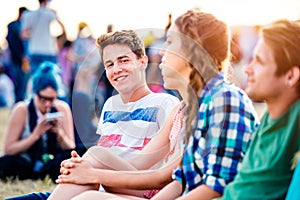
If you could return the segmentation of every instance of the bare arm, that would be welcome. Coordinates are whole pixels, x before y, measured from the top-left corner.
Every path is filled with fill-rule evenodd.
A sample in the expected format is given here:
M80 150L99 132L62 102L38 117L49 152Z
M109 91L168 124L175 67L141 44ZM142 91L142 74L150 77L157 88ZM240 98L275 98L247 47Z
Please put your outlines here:
M181 196L182 190L182 186L180 182L175 180L176 181L174 181L165 187L157 194L152 198L153 200L166 199L188 200L190 199L209 200L222 196L221 195L221 194L213 190L207 186L208 185L203 184L194 189L190 192L187 194L183 196Z
M167 200L169 199L171 200L175 199L180 196L182 191L182 187L181 183L177 181L173 181L165 187L157 194L151 199L156 200L163 199ZM199 198L194 198L197 199Z
M157 170L126 171L120 171L97 169L92 167L90 163L84 160L80 162L73 162L72 168L68 169L68 173L60 175L58 178L57 183L62 183L85 184L101 184L107 187L109 192L109 187L115 188L138 189L155 189L163 187L172 181L171 177L173 170L178 164L181 158L177 158L174 162L171 162L167 165Z
M62 21L58 18L56 19L59 25L61 26L62 30L62 34L65 34L66 33L64 23L63 25Z
M106 187L111 187L131 189L142 190L157 189L161 189L172 181L172 173L173 171L178 165L181 158L178 158L176 161L172 162L165 166L159 169L155 170L143 170L134 172L114 171L116 172L110 171L108 171L104 172L104 177L102 176L100 181L103 186L105 186L108 191L110 189Z
M178 109L179 105L178 105L174 107L172 111L168 117L165 121L163 126L157 133L153 139L146 145L142 151L132 158L129 162L138 169L143 170L151 168L154 165L162 160L166 155L169 151L170 147L170 142L169 137L172 127L173 123L173 119Z
M35 127L32 133L28 136L26 138L20 139L25 127L25 125L27 122L28 115L27 106L24 102L19 102L21 103L16 104L13 110L9 120L4 143L4 153L10 155L14 155L25 151L31 147L47 130L51 128L51 125L47 124L47 122L43 121Z
M204 184L202 184L187 194L179 198L181 200L195 199L204 200L210 200L219 197L221 197L221 194L213 190L206 185Z
M56 129L53 130L57 133L57 138L60 143L61 148L66 149L71 149L75 148L75 142L74 133L73 120L70 108L68 104L60 100L56 100L55 104L57 108L57 110L64 113L62 119L59 119L59 123Z
M31 36L31 29L29 28L25 28L21 30L21 38L24 40L26 40L30 38Z

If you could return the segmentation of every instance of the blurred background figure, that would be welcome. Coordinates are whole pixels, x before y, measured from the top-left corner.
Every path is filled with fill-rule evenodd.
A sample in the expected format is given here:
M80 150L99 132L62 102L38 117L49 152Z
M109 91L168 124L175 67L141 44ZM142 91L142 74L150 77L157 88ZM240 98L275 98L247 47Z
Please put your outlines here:
M35 72L40 64L45 61L50 61L57 64L57 58L58 50L57 41L56 37L52 35L50 27L52 23L57 22L61 28L62 32L66 32L63 23L59 19L55 11L47 7L48 3L48 0L39 0L40 7L37 10L26 13L22 19L22 27L21 34L23 39L28 39L28 53L30 57L30 67L31 67L30 71L32 75Z
M146 53L148 53L148 48L156 39L157 41L157 39L154 33L153 29L150 29L148 33L145 37L144 40L144 44L146 49Z
M71 85L73 77L72 78L73 74L74 60L72 57L72 46L73 42L69 40L66 40L63 45L59 52L58 57L58 65L61 69L61 73L62 79L63 82L66 87L68 96L70 97Z
M89 92L96 88L96 81L98 74L96 73L100 66L101 60L98 52L96 48L95 39L87 23L85 22L80 22L78 25L78 31L77 36L72 45L70 54L68 55L70 59L74 61L74 67L73 67L71 84L70 89L71 87L70 95L72 95L72 92L75 82L80 82L90 89Z
M114 32L114 28L113 24L108 24L107 27L107 33Z
M235 85L242 89L245 89L246 85L247 79L246 73L244 72L244 68L241 62L243 58L243 54L239 40L239 30L235 29L233 30L232 31L230 47L231 53L231 58L230 60L231 64L231 68L229 69L230 73L229 72L230 79Z
M102 110L103 105L106 100L113 95L114 89L107 77L105 72L103 63L101 61L100 66L99 70L98 68L98 73L97 73L100 77L96 89L95 98L94 96L95 102L95 111L97 116L100 116L100 114ZM108 24L106 29L106 33L110 33L115 31L114 26L113 24Z
M78 25L78 32L76 37L73 43L72 48L74 56L74 61L75 65L74 69L76 73L77 72L80 66L84 61L86 57L90 52L92 50L89 48L95 44L95 40L92 35L91 31L87 23L85 22L80 22Z
M56 64L49 61L44 61L46 62L41 63L39 67L40 68L44 68L48 66L52 66L48 68L49 74L51 71L51 73L55 79L56 83L58 84L57 93L57 98L66 102L69 104L70 102L70 100L67 93L67 89L62 79L62 73L60 67ZM31 84L33 84L32 77L30 77L27 85L26 92L26 99L27 99L31 98L34 94L34 86ZM32 74L35 75L36 75L36 73Z
M9 23L7 27L8 30L6 38L8 44L10 59L9 58L8 68L13 80L14 85L15 101L16 102L24 100L25 96L26 87L28 79L29 74L29 63L28 58L26 55L26 50L25 45L21 37L21 18L23 14L28 9L25 7L20 7L18 10L18 15L17 19Z
M6 74L6 69L2 64L0 61L0 108L6 107L11 108L14 104L15 103L14 84L10 77Z
M146 42L148 43L147 50L147 55L149 58L149 62L146 73L147 73L147 82L150 88L153 92L166 92L172 94L174 93L170 90L166 90L163 86L163 80L162 76L161 71L159 68L159 64L161 63L161 55L159 54L162 48L162 46L166 39L166 34L172 23L172 14L170 13L168 14L168 18L164 31L163 36L159 38L153 39L153 42L149 43L149 41Z
M97 128L96 123L95 124L96 118L95 113L92 106L90 105L94 105L93 100L88 94L87 92L79 90L75 90L73 91L72 100L72 111L74 122L75 139L76 145L76 149L79 154L83 154L86 150L92 146L96 145L100 137L96 132Z
M232 27L232 31L231 50L232 56L231 60L232 68L232 79L235 84L242 89L245 89L247 85L247 76L245 72L245 68L250 62L252 58L252 54L254 47L256 44L258 38L258 34L259 26L255 25L257 26L242 26Z
M59 84L56 77L55 71L52 67L56 65L48 62L39 68L32 78L32 84L33 96L27 101L21 101L17 103L13 109L8 125L4 142L4 156L0 157L0 179L5 180L9 177L23 179L31 179L44 178L49 174L53 181L56 179L59 174L60 163L65 159L69 158L71 150L75 148L72 114L69 105L65 102L58 99ZM46 115L55 112L62 112L62 117L58 118L51 122L47 120Z

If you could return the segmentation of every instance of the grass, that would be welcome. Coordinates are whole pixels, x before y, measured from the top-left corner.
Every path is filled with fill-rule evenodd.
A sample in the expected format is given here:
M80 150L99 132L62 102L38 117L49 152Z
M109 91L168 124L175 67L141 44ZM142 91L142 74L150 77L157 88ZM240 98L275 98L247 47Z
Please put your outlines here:
M47 177L43 180L7 180L6 182L2 181L0 181L0 200L4 199L8 197L16 196L30 193L35 192L43 192L48 191L48 192L53 190L55 186L52 182L50 178ZM8 120L10 113L9 109L5 109L1 108L0 111L0 155L3 155L3 144L6 131L7 127Z

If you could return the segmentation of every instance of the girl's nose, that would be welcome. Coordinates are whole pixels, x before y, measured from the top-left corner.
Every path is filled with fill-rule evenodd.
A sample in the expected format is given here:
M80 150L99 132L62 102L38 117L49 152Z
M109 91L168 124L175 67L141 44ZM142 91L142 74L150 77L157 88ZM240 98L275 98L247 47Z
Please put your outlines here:
M249 75L249 74L253 73L253 61L251 62L245 66L245 70L244 68L245 73Z

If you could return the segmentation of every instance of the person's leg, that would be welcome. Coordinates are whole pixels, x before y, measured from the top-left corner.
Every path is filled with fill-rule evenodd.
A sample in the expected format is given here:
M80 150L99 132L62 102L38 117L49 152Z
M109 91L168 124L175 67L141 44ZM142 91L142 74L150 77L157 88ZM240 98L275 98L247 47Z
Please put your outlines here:
M75 196L80 194L85 191L92 190L98 190L99 186L97 185L85 185L67 184L59 184L54 190L49 197L48 200L61 200L70 199Z
M14 82L15 88L15 102L18 102L24 100L26 91L27 84L29 76L29 74L23 72L21 66L12 62L11 66L11 70L12 70Z
M39 66L43 61L41 57L41 56L35 54L31 54L33 55L30 55L30 74L33 75L35 73Z
M95 168L105 169L124 170L138 170L132 166L129 162L112 153L111 153L104 148L97 146L93 146L95 147L92 147L84 154L82 158L87 161ZM99 189L99 185L87 185L65 184L59 184L52 193L48 199L51 200L69 199L85 191L92 190L97 190Z
M29 162L19 155L5 155L0 158L0 179L5 180L8 178L13 178L13 179L17 177L21 180L28 179L35 179L36 177L35 178L32 168L33 170L33 166Z
M91 163L92 166L96 168L106 169L119 170L137 170L132 164L125 159L120 157L115 154L110 152L109 149L104 148L99 146L94 146L90 148L89 148L87 152L81 157Z
M139 200L144 199L146 198L141 198L134 196L125 195L121 194L114 194L101 192L95 191L87 191L71 199L72 200L85 200L96 199L107 200L105 199L114 200L119 200L126 199Z
M13 78L14 88L15 99L15 103L19 101L22 101L23 100L21 96L20 89L20 81L21 75L20 77L21 66L16 64L12 61L10 64L10 71Z
M134 171L138 170L137 168L133 166L131 162L120 157L110 152L105 148L97 146L96 146L89 149L87 154L82 157L87 159L93 166L96 166L96 168L107 169L115 170L120 171ZM104 189L109 189L109 192L114 193L120 193L130 195L143 197L145 191L143 190L135 190L119 188L105 188L104 186ZM102 156L97 156L97 155L101 155Z

